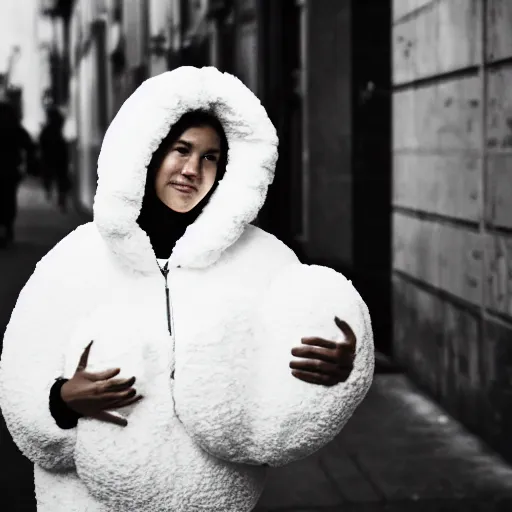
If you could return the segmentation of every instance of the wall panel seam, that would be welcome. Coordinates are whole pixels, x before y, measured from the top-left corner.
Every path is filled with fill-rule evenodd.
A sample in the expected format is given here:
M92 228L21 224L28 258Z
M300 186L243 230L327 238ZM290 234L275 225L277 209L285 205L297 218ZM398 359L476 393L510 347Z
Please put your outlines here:
M437 297L463 310L465 310L471 313L477 317L480 317L480 305L468 301L444 289L438 287L428 282L424 281L401 270L393 268L392 271L393 279L398 278L403 280L415 287L421 290Z
M407 217L431 223L439 224L447 227L456 228L460 228L474 233L478 233L480 229L480 222L476 220L467 219L452 217L446 215L408 207L397 204L393 204L393 214L398 214L404 217Z

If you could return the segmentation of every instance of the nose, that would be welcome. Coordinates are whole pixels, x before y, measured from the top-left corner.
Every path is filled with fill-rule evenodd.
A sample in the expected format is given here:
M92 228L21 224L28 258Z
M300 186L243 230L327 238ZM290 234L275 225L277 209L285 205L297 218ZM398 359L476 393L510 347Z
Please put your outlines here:
M193 177L197 177L200 173L200 168L201 164L200 162L200 158L192 155L185 163L182 169L182 175Z

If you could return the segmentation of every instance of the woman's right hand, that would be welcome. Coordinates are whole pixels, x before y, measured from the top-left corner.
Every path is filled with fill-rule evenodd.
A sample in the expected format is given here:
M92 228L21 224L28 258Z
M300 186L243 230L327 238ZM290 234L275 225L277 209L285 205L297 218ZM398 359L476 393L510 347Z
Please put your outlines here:
M128 379L113 379L120 371L119 367L96 373L86 371L89 353L93 342L91 341L82 354L74 376L61 387L61 397L68 407L82 415L116 424L122 426L127 426L128 422L125 418L117 417L106 410L124 407L137 402L144 397L140 395L136 396L136 390L132 387L135 382L135 376Z

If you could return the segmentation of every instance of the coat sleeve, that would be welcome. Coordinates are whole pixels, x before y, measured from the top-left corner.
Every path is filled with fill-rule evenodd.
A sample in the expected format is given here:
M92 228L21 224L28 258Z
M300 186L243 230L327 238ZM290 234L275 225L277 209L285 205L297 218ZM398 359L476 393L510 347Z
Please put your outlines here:
M4 336L2 353L0 361L0 407L7 427L16 445L29 460L45 469L59 471L74 467L74 452L76 429L61 429L50 413L50 393L57 378L62 376L64 365L64 348L81 313L83 296L82 290L77 289L75 276L71 270L77 262L68 249L75 237L75 231L54 248L38 263L34 272L20 293Z
M252 323L252 348L246 353L249 365L242 371L234 371L234 365L216 368L217 372L224 372L221 389L209 394L200 411L183 406L185 425L192 437L209 453L223 459L246 464L280 466L307 457L331 441L341 430L365 396L371 384L374 370L374 352L371 322L367 306L349 280L332 269L295 263L286 266L271 282L254 313ZM344 336L334 322L335 315L344 320L352 327L357 339L357 344L354 368L347 381L330 387L307 383L292 376L289 364L292 359L291 349L299 344L302 337L317 336L342 342Z

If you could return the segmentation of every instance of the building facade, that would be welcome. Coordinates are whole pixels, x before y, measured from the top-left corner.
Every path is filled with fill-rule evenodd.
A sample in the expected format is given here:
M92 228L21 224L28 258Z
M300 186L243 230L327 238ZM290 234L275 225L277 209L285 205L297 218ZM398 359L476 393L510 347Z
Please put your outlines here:
M414 379L449 411L511 461L512 449L508 436L512 413L512 270L512 206L512 145L511 130L512 96L509 85L512 79L510 24L512 20L512 4L505 0L481 0L407 1L395 0L393 20L393 270L395 353Z

